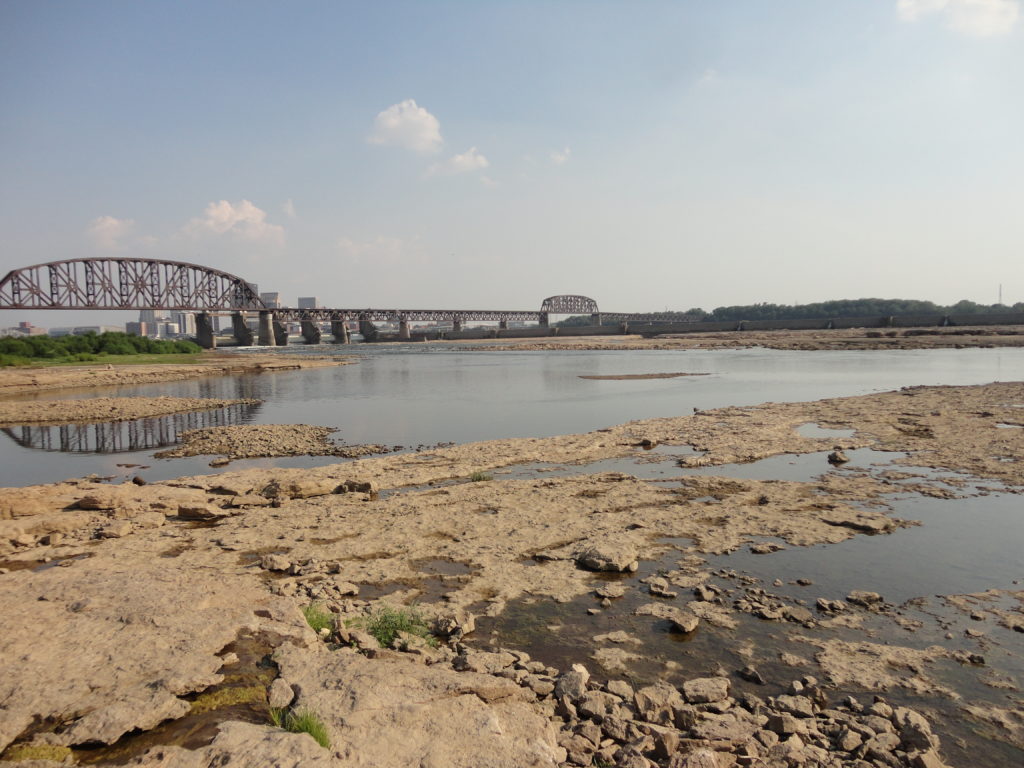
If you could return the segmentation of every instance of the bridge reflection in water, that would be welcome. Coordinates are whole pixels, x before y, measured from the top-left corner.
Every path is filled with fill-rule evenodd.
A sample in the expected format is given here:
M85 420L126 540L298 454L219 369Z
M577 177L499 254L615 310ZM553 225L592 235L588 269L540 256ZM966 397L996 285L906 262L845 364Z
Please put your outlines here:
M46 451L103 454L142 451L177 445L184 430L248 423L259 408L259 404L235 404L223 408L125 421L41 426L31 425L2 428L2 432L23 447Z

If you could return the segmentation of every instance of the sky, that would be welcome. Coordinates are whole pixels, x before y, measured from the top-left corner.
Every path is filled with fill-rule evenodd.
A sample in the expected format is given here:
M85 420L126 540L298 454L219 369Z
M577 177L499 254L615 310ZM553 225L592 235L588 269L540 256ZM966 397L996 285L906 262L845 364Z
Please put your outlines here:
M767 302L788 304L863 297L992 302L1024 302L1024 2L1017 0L815 0L476 2L75 1L3 0L0 11L0 271L61 259L107 256L172 259L216 267L279 293L287 306L310 294L332 307L537 309L545 296L566 293L591 295L603 310L637 312ZM0 311L0 327L25 319L44 326L86 322L94 314Z

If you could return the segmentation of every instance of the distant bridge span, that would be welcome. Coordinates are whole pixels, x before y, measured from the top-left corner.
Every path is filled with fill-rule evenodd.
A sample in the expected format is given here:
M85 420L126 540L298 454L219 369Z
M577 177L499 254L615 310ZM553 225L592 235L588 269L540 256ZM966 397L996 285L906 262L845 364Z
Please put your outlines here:
M403 335L408 336L408 322L450 321L457 331L468 321L493 321L506 328L509 321L536 322L545 327L551 314L591 315L597 325L603 321L646 322L678 319L679 315L600 312L596 300L581 295L561 295L545 298L539 310L383 309L375 308L324 308L304 309L268 307L260 298L253 285L235 275L200 265L175 261L121 257L66 259L11 270L0 282L0 310L167 310L196 312L200 342L212 344L212 326L208 315L227 312L235 314L235 331L241 342L247 336L241 313L257 311L260 315L259 343L273 345L284 333L273 329L283 321L301 322L307 341L314 336L313 324L357 320L368 331L376 321L400 322Z

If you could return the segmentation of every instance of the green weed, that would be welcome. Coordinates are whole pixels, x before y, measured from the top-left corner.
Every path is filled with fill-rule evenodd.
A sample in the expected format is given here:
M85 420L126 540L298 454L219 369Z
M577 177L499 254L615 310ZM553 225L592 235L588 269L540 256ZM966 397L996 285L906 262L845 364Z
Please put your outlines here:
M308 733L321 746L330 749L330 739L325 725L319 715L307 708L292 711L286 708L270 708L270 717L273 725L293 733Z
M482 482L494 480L492 476L482 471L477 471L468 476L471 482Z
M319 635L323 628L333 629L334 623L334 618L333 614L326 610L318 603L312 603L301 608L303 614L310 627Z
M377 640L381 646L386 648L390 647L400 632L405 632L423 638L432 646L437 644L436 638L431 635L427 621L415 607L395 607L385 603L367 618L354 622L363 628Z

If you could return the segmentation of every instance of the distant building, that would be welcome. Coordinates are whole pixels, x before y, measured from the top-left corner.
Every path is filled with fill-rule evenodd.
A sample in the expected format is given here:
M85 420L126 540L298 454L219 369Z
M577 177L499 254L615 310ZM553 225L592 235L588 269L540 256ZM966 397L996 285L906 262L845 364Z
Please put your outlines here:
M125 333L132 335L143 337L148 335L148 328L146 322L127 322L125 325Z
M191 313L186 312L173 314L172 320L178 325L180 335L187 336L196 336L196 331L195 316Z
M281 308L280 292L265 292L260 294L260 298L267 307L272 308Z
M139 322L151 325L156 321L156 310L150 309L145 309L140 311L139 316Z
M298 297L298 309L311 309L318 308L321 306L317 297Z

